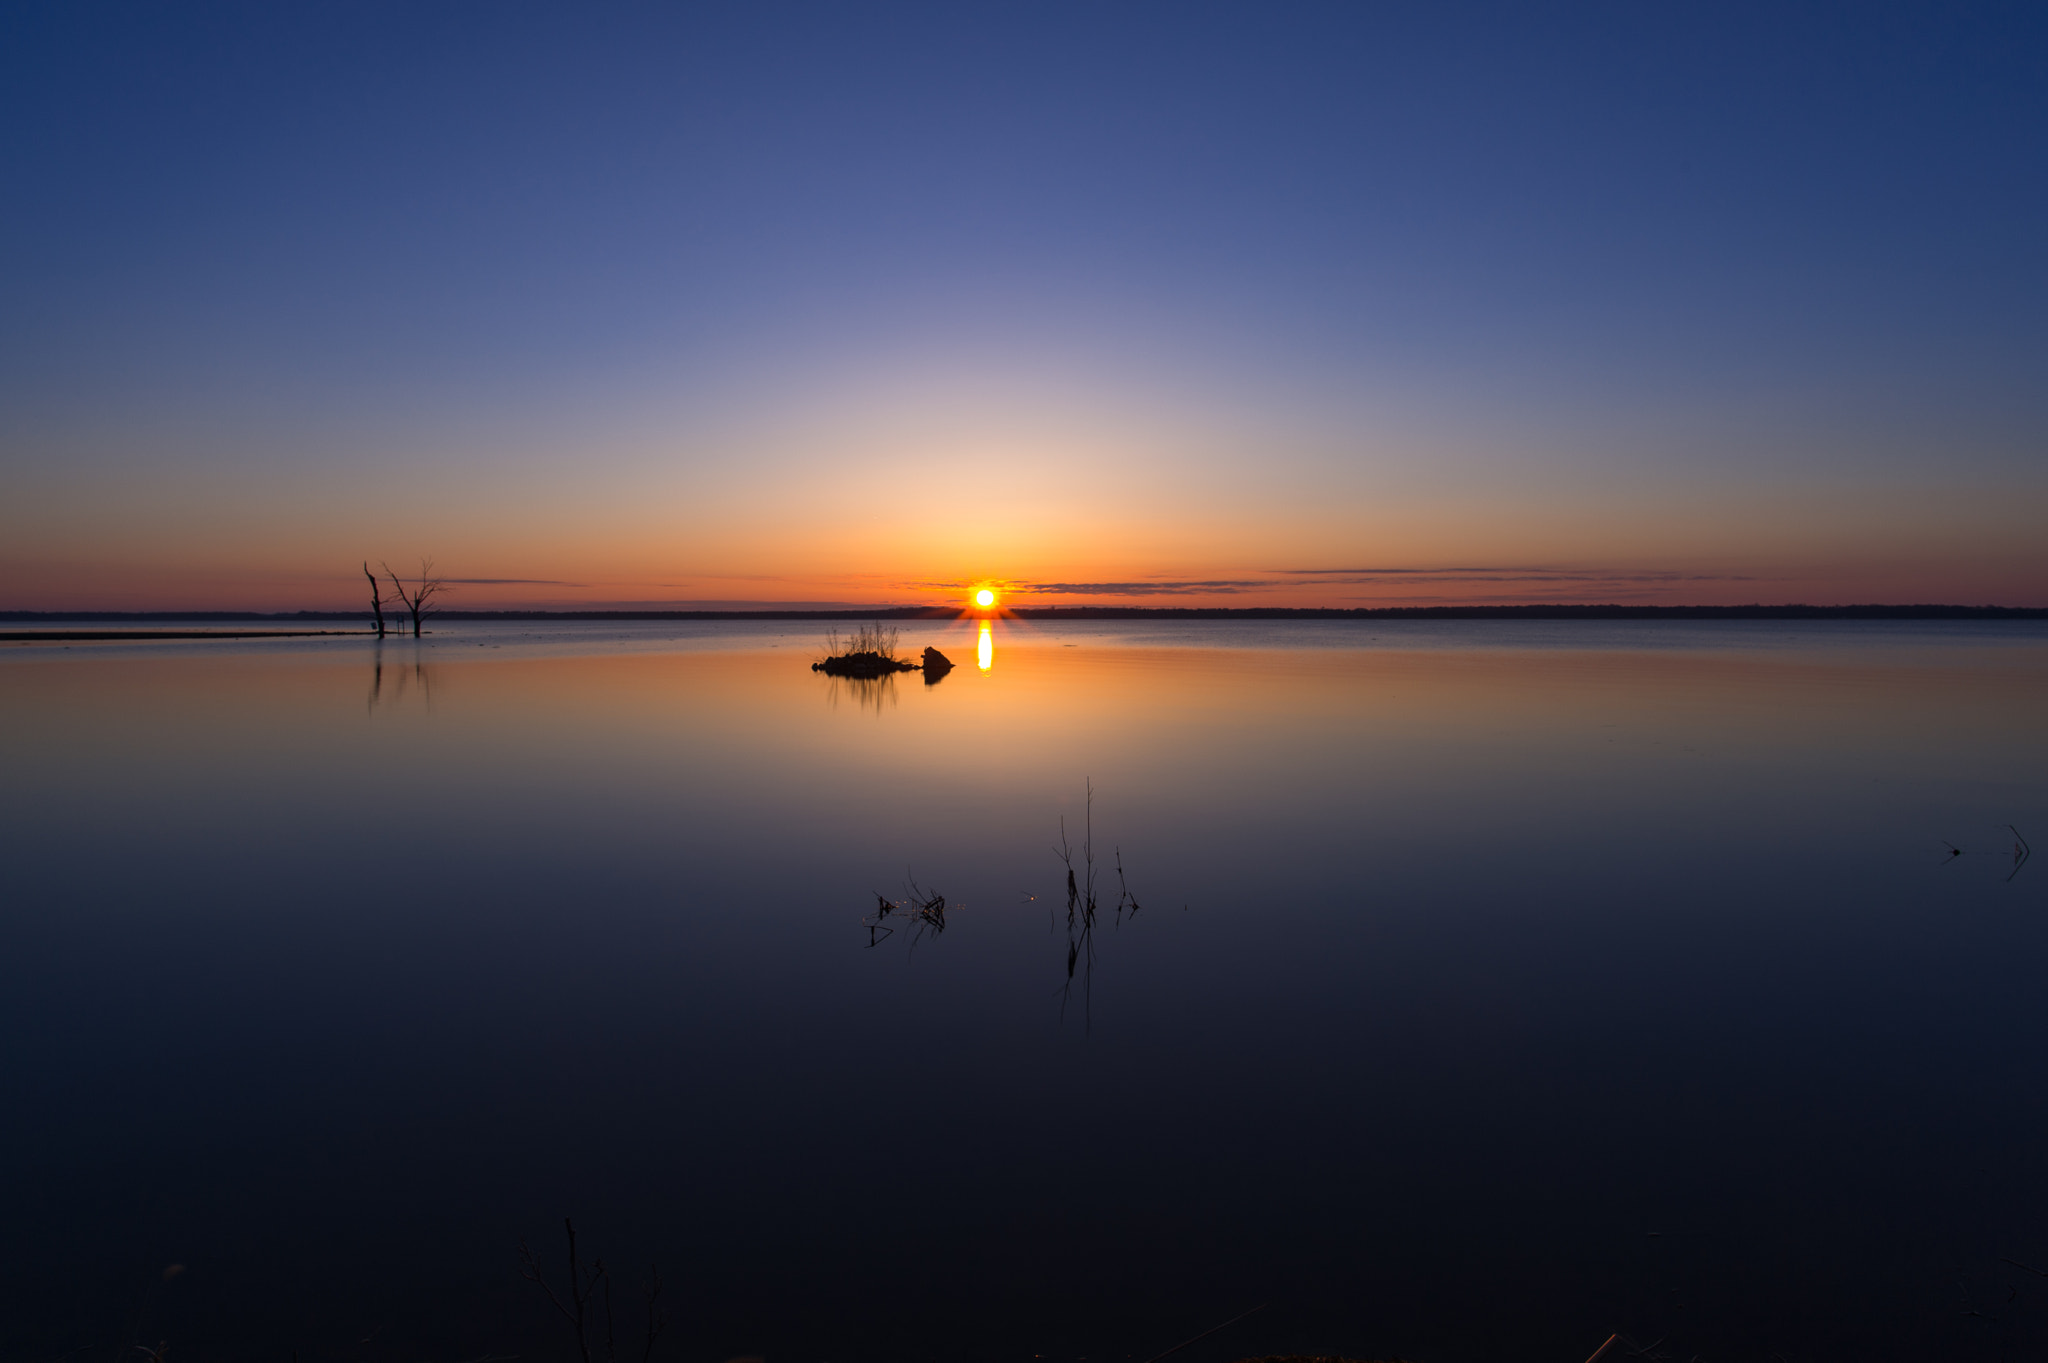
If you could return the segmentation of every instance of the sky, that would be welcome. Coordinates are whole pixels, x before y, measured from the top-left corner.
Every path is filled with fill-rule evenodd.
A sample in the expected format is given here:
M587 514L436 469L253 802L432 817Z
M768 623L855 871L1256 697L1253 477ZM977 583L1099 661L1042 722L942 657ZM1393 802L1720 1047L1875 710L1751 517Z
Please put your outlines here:
M1011 604L1338 606L1519 602L2048 604L2048 9L2024 5L953 4L924 5L0 5L0 610L336 609L363 605L362 562L410 571L431 555L456 608L946 603L993 582Z

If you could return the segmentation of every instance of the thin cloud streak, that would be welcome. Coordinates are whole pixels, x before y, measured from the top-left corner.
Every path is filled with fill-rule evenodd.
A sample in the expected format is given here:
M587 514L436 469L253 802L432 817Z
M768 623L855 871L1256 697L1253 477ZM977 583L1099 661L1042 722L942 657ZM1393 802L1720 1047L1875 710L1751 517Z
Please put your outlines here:
M1690 602L1672 602L1654 586L1618 585L1596 590L1571 589L1505 591L1481 594L1412 593L1359 594L1340 597L1336 600L1360 605L1381 606L1397 605L1402 606L1446 605L1461 606L1538 604L1547 605L1678 604L1703 604ZM1747 602L1736 600L1707 603L1719 605L1762 604L1754 600Z
M857 602L825 600L675 599L593 601L550 605L551 610L640 611L716 611L720 612L799 611L851 611L892 610L929 604L916 602Z
M1562 584L1579 583L1606 583L1658 585L1689 582L1748 582L1772 580L1751 575L1692 573L1673 571L1644 571L1556 570L1531 568L1453 567L1445 568L1305 569L1274 570L1281 575L1344 585L1406 585L1412 583Z
M1181 595L1199 593L1233 594L1282 586L1287 584L1261 579L1128 581L1124 582L1037 582L1015 579L990 579L970 581L924 582L900 584L906 590L961 591L988 584L1004 595L1105 595L1118 596Z
M1581 600L1588 589L1625 596L1675 584L1769 580L1746 575L1691 573L1661 570L1637 571L1474 566L1439 568L1351 568L1270 570L1269 576L1231 579L1160 579L1133 581L1086 582L1007 580L990 584L1012 597L1047 596L1106 597L1229 596L1300 589L1305 586L1375 586L1390 589L1447 585L1536 589L1519 593L1488 593L1500 600L1543 595L1546 588L1556 600L1575 595ZM963 582L925 582L902 585L912 590L960 590L976 584ZM1386 599L1358 596L1346 600Z
M1210 581L1063 583L1029 583L1009 585L1005 590L1011 593L1050 595L1087 595L1132 596L1202 594L1234 594L1271 588L1282 584L1258 580L1214 580Z
M1409 575L1439 573L1522 573L1543 574L1564 570L1518 566L1444 566L1431 568L1381 567L1357 567L1267 570L1279 575L1292 576L1359 575Z

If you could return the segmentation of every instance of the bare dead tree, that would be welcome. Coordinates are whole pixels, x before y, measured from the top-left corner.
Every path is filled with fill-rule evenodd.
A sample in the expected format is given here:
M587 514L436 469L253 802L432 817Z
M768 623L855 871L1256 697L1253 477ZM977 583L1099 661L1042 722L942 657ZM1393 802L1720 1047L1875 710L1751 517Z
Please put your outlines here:
M444 579L434 575L434 560L430 557L422 557L418 581L410 590L387 563L382 563L385 572L410 614L414 638L420 637L423 615L432 613L431 603L450 588Z
M376 635L380 640L386 635L386 622L384 617L379 580L368 568L366 560L362 566L371 588L371 602L374 618Z

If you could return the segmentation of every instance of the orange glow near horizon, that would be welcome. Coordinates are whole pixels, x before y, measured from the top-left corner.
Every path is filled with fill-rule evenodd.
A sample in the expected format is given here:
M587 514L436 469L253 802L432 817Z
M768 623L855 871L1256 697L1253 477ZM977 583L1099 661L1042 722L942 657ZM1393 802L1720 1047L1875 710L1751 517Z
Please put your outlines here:
M743 543L715 525L674 542L645 537L629 498L604 536L600 514L549 539L538 526L372 529L359 532L307 521L293 507L274 507L210 546L183 540L197 515L162 516L150 527L114 514L91 542L60 543L56 530L83 524L99 513L56 511L16 536L11 503L0 517L8 571L0 585L0 609L24 611L368 611L362 561L409 564L428 551L450 576L449 611L856 609L928 605L971 618L1001 614L1012 581L1033 606L1332 608L1573 603L1641 605L1916 602L2037 606L2048 600L2048 549L1977 522L1978 552L1966 560L1943 530L1900 530L1884 554L1856 549L1848 534L1799 556L1768 542L1707 554L1694 527L1660 522L1624 544L1581 524L1474 548L1467 535L1419 531L1398 543L1375 537L1370 550L1306 530L1291 543L1258 527L1186 547L1169 533L1106 562L1051 540L1041 549L1002 540L950 555L817 547L770 526ZM1005 578L974 578L991 557L1002 563ZM313 498L317 516L346 498ZM1665 553L1640 543L1653 527ZM1493 521L1475 511L1474 525L1493 533ZM1964 522L1935 517L1936 528Z

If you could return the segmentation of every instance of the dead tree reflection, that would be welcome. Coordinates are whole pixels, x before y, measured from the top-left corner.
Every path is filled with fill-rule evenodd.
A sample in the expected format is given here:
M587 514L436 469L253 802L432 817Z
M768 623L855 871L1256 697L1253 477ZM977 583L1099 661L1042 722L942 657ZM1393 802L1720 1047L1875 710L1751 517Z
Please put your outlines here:
M366 702L366 713L374 716L381 706L402 704L408 694L417 692L423 708L431 709L433 680L431 671L425 663L417 658L405 663L396 663L387 670L381 642L373 654L372 677Z

